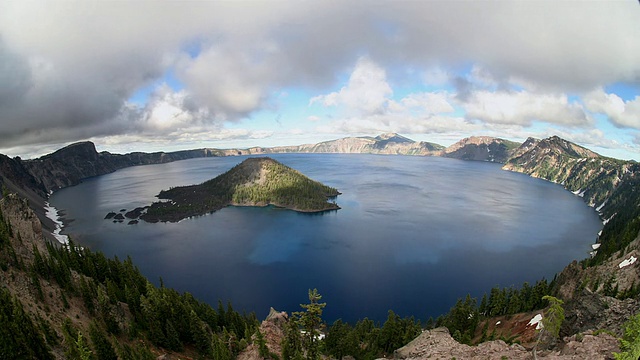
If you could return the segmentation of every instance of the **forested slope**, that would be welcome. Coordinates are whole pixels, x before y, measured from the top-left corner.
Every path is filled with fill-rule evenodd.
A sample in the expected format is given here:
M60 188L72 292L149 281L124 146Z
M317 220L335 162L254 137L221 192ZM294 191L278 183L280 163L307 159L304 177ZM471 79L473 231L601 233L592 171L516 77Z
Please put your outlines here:
M216 359L232 359L250 343L259 323L253 314L243 315L235 311L229 303L226 307L219 304L217 309L197 300L188 293L181 293L163 286L156 287L143 276L131 260L108 259L101 253L78 247L72 242L67 246L58 247L43 240L40 223L24 201L12 194L0 199L0 324L0 359L117 359L155 359L159 354L179 352L189 357L205 356Z
M604 220L604 227L598 241L601 245L590 264L600 263L615 252L623 249L637 236L640 229L640 165L633 161L626 161L605 157L555 136L544 140L528 139L504 165L503 169L520 172L551 181L563 185L566 189L583 198L586 203L596 209Z

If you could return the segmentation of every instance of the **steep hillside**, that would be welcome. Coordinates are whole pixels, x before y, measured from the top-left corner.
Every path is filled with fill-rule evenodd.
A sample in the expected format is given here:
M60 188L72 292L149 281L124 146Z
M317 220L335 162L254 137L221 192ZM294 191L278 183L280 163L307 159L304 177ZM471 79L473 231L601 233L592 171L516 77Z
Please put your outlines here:
M601 205L610 195L613 189L618 185L624 174L628 172L631 164L623 161L604 157L587 149L555 136L550 138L541 140L529 139L515 152L514 156L508 159L503 169L525 173L531 176L541 178L564 185L567 189L580 195L591 206Z
M605 225L599 239L601 245L597 252L595 261L601 261L613 253L623 248L635 238L640 230L640 165L632 161L625 161L604 157L590 150L554 136L543 140L529 139L522 144L505 164L503 169L520 172L561 184L568 190L581 197L590 206L594 207L603 217Z
M107 174L123 168L133 166L163 163L199 157L207 157L224 155L220 151L212 149L201 149L171 152L144 153L138 152L123 155L106 152L97 153L94 143L88 142L81 142L72 144L53 153L33 160L22 161L29 174L41 182L43 187L48 191L53 191L80 183L82 179Z
M465 160L486 161L502 163L506 162L520 145L519 143L497 138L482 136L475 136L463 139L443 150L440 156Z
M167 221L178 221L187 217L201 215L212 212L229 205L244 206L261 206L272 205L303 212L317 212L340 209L335 203L329 202L328 198L339 195L338 191L308 178L302 174L270 158L249 158L220 176L197 185L178 187L162 191L157 198L170 201L163 201L152 204L140 218L148 222Z
M239 315L230 305L225 308L220 303L217 310L186 293L182 294L163 286L157 288L142 276L131 260L107 259L104 255L73 245L58 247L43 240L40 222L24 200L11 193L0 200L0 299L0 359L154 359L161 355L164 359L205 358L231 360L250 344L258 325L255 315Z

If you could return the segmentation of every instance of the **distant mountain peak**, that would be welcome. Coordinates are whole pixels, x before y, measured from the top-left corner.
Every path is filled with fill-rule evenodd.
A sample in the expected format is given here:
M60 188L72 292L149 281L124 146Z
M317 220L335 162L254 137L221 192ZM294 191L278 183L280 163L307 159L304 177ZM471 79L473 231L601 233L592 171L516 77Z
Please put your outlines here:
M379 141L383 141L401 143L411 143L415 142L415 141L403 136L396 133L390 132L392 133L385 133L378 136L374 138Z
M504 139L487 136L472 136L463 139L451 145L443 151L443 156L466 160L487 161L504 163L521 144L510 141Z
M588 149L555 135L548 138L544 139L537 143L537 145L543 147L551 149L560 154L564 154L572 157L579 158L595 158L600 157L600 155Z
M98 154L94 143L90 141L83 141L70 144L60 149L49 155L45 155L44 157L50 156L53 157L78 156L85 156L91 158L95 158Z

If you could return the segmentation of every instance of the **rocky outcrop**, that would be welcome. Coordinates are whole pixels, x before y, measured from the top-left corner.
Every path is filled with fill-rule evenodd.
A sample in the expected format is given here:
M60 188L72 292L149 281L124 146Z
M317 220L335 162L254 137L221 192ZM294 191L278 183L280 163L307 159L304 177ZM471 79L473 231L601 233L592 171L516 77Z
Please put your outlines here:
M486 161L501 163L506 162L513 154L520 144L518 143L498 138L483 136L475 136L463 139L443 150L441 156L463 160Z
M260 325L259 330L264 338L269 353L280 355L282 351L281 343L285 336L285 329L289 320L288 314L285 312L279 312L272 308L271 308L268 316ZM253 343L238 355L237 360L263 360L264 358L260 356L258 346L256 343L256 338L254 334Z
M605 329L621 337L623 330L623 324L634 315L640 311L640 302L635 299L629 299L621 300L611 297L593 293L587 290L583 290L580 294L574 297L573 301L569 301L565 306L565 320L561 329L561 335L566 336L596 330Z
M47 192L43 184L30 174L27 168L25 167L23 162L18 158L13 159L1 154L0 155L0 183L8 189L15 192L19 189L27 189L41 197L45 197Z
M47 191L54 191L58 189L78 184L83 179L100 175L112 172L118 169L108 160L108 157L97 152L93 143L89 142L82 142L67 146L53 153L34 160L25 161L24 166L33 177L40 180Z
M514 359L533 359L532 353L519 344L508 345L502 340L487 341L476 346L462 345L453 339L446 328L438 328L429 331L425 331L410 343L395 351L394 358L408 360L439 359L447 360L454 359L499 359L503 358ZM618 342L615 337L604 333L596 335L591 332L565 338L554 350L538 351L538 358L547 359L579 360L588 359L610 359L613 351L619 352Z

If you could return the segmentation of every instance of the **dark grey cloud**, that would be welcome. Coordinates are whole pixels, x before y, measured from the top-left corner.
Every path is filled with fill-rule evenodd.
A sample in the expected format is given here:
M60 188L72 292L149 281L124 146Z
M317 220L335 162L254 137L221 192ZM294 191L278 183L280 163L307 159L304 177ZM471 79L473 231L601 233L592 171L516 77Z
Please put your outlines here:
M458 2L454 1L390 2L386 1L326 2L30 2L8 1L0 3L0 142L6 147L20 144L78 140L90 137L129 134L166 136L169 132L190 129L222 129L225 121L251 121L251 114L272 106L272 97L284 88L304 89L317 94L331 92L363 56L385 69L411 68L423 73L438 67L451 72L478 65L499 84L513 84L514 78L541 93L587 92L619 81L637 82L640 77L640 13L635 2L512 2L504 1ZM161 80L168 71L185 87L136 107L126 102L135 91ZM163 115L179 104L186 115L169 130L160 120L150 121L153 103ZM475 89L470 80L460 76L455 82L459 99L466 102ZM415 72L388 71L395 76L414 76Z
M0 109L7 108L18 105L26 93L32 85L30 69L25 59L16 54L11 52L6 46L0 36Z

